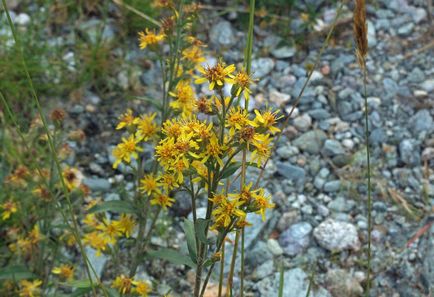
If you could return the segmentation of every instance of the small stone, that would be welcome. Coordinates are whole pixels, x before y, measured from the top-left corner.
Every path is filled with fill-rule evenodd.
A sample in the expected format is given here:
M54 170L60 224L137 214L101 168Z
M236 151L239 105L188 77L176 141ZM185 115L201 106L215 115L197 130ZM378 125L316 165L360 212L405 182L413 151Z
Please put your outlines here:
M328 204L328 208L335 211L336 212L347 212L351 211L355 204L354 205L354 201L345 199L344 197L337 197L337 198L333 200Z
M111 186L111 185L107 179L101 178L85 178L83 182L86 185L91 189L89 190L95 191L106 192L110 190Z
M219 22L212 27L210 31L210 41L217 46L224 47L229 47L235 44L236 42L234 31L230 22L224 20Z
M357 251L360 247L360 242L358 237L357 230L355 226L349 223L338 221L331 219L327 219L315 228L313 234L319 245L326 249L330 251L335 251L339 252L347 249L351 249Z
M408 36L413 31L414 25L413 23L409 23L405 25L398 28L397 33L402 36Z
M272 90L270 93L270 101L274 103L278 106L281 106L288 102L291 98L292 97L288 94L282 93L276 90Z
M418 24L423 21L427 18L427 13L425 9L419 7L419 8L411 6L410 8L409 6L408 12L411 16L415 23Z
M29 24L31 20L30 16L28 14L24 13L21 13L17 15L14 20L17 25L21 26L25 26Z
M306 174L304 169L300 167L293 165L289 163L277 162L276 164L277 172L282 176L289 180L293 181L299 190L301 190L304 188L305 178Z
M294 118L293 122L295 127L300 131L304 131L303 132L307 131L310 127L312 123L312 118L308 115L310 114L303 114L299 116L295 118Z
M274 265L273 260L269 260L257 267L253 273L252 277L256 280L260 280L270 275L274 272Z
M267 75L271 72L275 65L275 62L270 58L260 58L252 61L252 65L251 66L254 77L259 79Z
M292 209L282 214L281 218L279 220L277 225L277 229L282 232L285 230L286 230L298 220L299 220L300 215L298 211L294 209Z
M327 138L326 134L321 130L313 130L304 133L293 141L293 144L297 147L303 151L305 151L312 154L318 154L320 151L322 147L324 142Z
M421 84L421 88L424 90L428 92L430 92L434 91L434 79L429 79L425 81Z
M270 52L276 58L281 59L290 58L294 55L296 51L295 47L283 46L285 47L278 48Z
M367 21L368 31L368 45L369 47L373 47L376 46L377 42L376 35L375 27L373 23L371 21Z
M429 133L434 130L434 122L432 117L430 114L429 110L425 109L422 109L417 112L414 116L412 116L409 122L412 126L413 127L413 131L417 134L423 131L426 131L426 133Z
M400 157L402 161L403 162L408 165L411 165L416 166L420 164L420 149L418 145L416 144L414 140L407 139L403 139L405 140L402 140L399 146Z
M104 269L105 265L108 260L108 258L106 255L102 254L98 256L96 251L92 248L86 246L85 248L85 252L88 259L88 260L92 266L95 271L98 278L102 277L102 273ZM91 276L93 279L93 281L97 281L95 275L91 274Z
M335 140L327 139L324 144L322 151L323 154L329 157L334 157L332 156L338 155L345 154L345 150L342 146L339 141Z
M354 148L354 141L351 139L346 139L342 140L342 145L346 148L350 150Z
M331 292L333 296L357 297L362 296L364 291L357 278L353 277L349 272L342 269L334 269L328 271L326 277L327 289Z
M341 184L340 180L333 180L335 181L330 181L325 183L323 189L326 193L336 192L340 189L341 185Z
M283 250L280 245L278 241L272 238L269 238L267 242L267 246L271 253L275 256L279 256L283 254Z
M294 256L302 252L309 246L310 240L310 234L312 230L312 226L306 222L301 222L291 226L290 228L282 233L279 238L279 242L284 251L286 255Z

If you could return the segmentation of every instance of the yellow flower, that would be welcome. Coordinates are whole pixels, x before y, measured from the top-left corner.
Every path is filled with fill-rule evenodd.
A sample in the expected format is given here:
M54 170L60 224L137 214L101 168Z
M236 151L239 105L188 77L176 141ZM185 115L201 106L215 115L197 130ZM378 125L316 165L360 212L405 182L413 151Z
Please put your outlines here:
M61 265L53 268L52 271L53 274L59 275L59 277L65 280L70 280L73 278L74 274L74 269L72 266L63 264Z
M148 194L146 195L151 195L152 192L158 192L159 190L160 183L159 183L157 178L152 174L146 174L140 181L140 183L141 185L139 189L144 193Z
M135 287L133 291L139 295L141 297L147 297L148 295L152 290L148 282L142 281L135 281L132 283L136 286Z
M137 146L140 140L136 137L134 135L130 135L126 140L126 138L122 138L122 143L118 144L113 150L112 153L116 160L115 161L113 165L113 168L117 168L119 164L123 161L129 163L131 162L131 158L138 159L138 153L136 152L143 152L143 149Z
M251 77L246 71L242 70L237 72L237 73L234 77L234 87L235 93L234 93L237 97L243 92L245 98L248 99L251 92L249 88L249 87L252 82L253 81Z
M162 139L156 147L155 150L155 155L157 159L163 168L167 170L170 167L174 160L176 160L177 154L177 150L175 146L175 141L173 137L169 137L169 138Z
M265 196L263 187L256 193L253 193L252 197L253 199L254 206L257 210L256 213L261 214L263 222L264 220L265 222L265 213L266 209L270 208L274 208L274 204L270 202L270 198L269 196Z
M98 222L95 214L93 213L89 214L86 214L83 220L83 223L88 226L94 228L96 228L98 226Z
M236 200L231 200L225 199L211 212L215 219L215 225L218 227L228 227L232 220L237 218L244 219L246 215L244 211L240 209L244 202Z
M264 127L265 128L273 134L274 134L281 131L280 129L274 126L280 118L284 117L282 116L277 116L277 115L279 111L271 112L271 110L266 111L261 114L258 110L255 110L256 118L255 116L255 121L260 127Z
M118 130L126 127L128 128L133 126L137 124L138 120L139 119L135 118L131 109L127 109L127 112L123 114L119 117L119 122L116 128Z
M211 158L217 161L220 166L223 167L224 165L222 160L221 157L226 149L225 145L220 145L218 140L216 136L213 134L209 141L206 145L204 152L198 156L201 158L201 162L204 164L209 160L207 159Z
M204 77L198 77L195 81L196 84L200 84L204 83L208 81L210 84L208 89L213 90L217 86L218 88L222 88L225 82L232 84L234 82L232 73L236 70L235 65L231 64L232 65L227 66L222 62L218 62L215 66L211 67L207 66L208 67L204 68L202 66L198 66L198 70Z
M167 207L171 207L175 201L176 200L172 198L165 194L159 193L161 194L155 194L153 199L151 199L151 205L158 205L162 207L163 209L167 209Z
M38 225L34 225L33 229L32 230L28 235L28 238L31 243L31 244L35 245L41 241L43 237L40 232L40 229Z
M117 229L118 227L120 231L124 233L126 237L130 237L133 232L136 223L132 217L124 214L122 214L120 219L117 222L116 220Z
M7 201L1 205L0 206L3 209L2 214L2 220L6 220L9 219L12 214L17 212L17 207L16 203L11 200Z
M129 294L131 291L133 283L133 280L123 275L121 275L117 277L116 278L112 283L112 288L118 289L119 293L123 294Z
M226 123L226 127L230 128L229 129L229 135L232 136L234 135L236 131L239 131L244 127L248 125L253 127L257 126L253 121L249 120L249 116L248 111L239 107L231 109L227 117Z
M203 55L203 53L200 47L198 46L191 46L183 51L182 53L183 59L187 60L193 63L194 64L198 64L203 62L206 60Z
M140 140L145 141L146 141L157 133L158 129L158 125L155 122L156 113L152 113L154 114L147 115L143 115L138 119L137 124L137 136Z
M177 119L174 119L170 120L170 119L164 122L162 131L164 135L175 138L179 135L180 135L182 131L182 127L180 123L179 123Z
M66 186L69 191L71 191L77 189L81 186L83 178L84 178L83 174L76 168L72 168L66 167L68 168L63 169L62 175Z
M269 138L269 135L258 134L253 142L253 144L255 147L251 155L251 162L256 162L258 166L261 166L263 162L267 160L271 155L271 138Z
M36 280L32 282L27 280L21 280L20 283L20 287L19 296L22 297L33 297L40 296L40 288L38 288L42 285L42 281L40 280Z
M97 251L96 256L100 256L102 251L104 251L107 249L107 245L110 243L110 239L102 233L95 231L85 235L83 238L83 244L87 244Z
M236 193L230 194L228 196L243 202L244 204L249 205L251 201L252 197L252 196L255 192L259 191L259 189L255 190L250 190L253 184L254 183L249 183L248 185L244 185L240 193Z
M196 101L193 89L188 81L182 79L176 86L174 92L169 92L169 95L176 99L169 104L173 109L182 111L182 117L187 117L191 115L194 110L195 112L196 106Z
M96 229L101 231L105 236L107 236L111 244L114 244L119 236L121 235L122 231L116 221L109 222L105 219L104 218L103 223L97 224Z
M146 28L144 32L140 32L138 33L139 37L139 45L140 49L144 49L148 46L153 46L157 45L162 41L165 39L165 34L159 33L161 34L156 34L155 32L151 31L147 28Z
M13 173L7 176L5 180L5 183L14 185L15 186L19 186L24 187L28 184L27 183L26 179L29 177L30 173L27 167L21 165L15 169Z

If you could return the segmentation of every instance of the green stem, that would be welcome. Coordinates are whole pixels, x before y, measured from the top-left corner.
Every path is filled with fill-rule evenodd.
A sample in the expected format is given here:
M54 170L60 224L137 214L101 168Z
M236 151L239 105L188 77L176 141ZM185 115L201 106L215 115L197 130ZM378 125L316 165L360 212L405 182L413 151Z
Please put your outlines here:
M241 262L240 281L240 297L243 297L244 295L244 274L245 276L244 268L245 262L244 264L245 256L245 230L244 226L241 230Z
M232 256L230 269L228 277L227 286L226 297L231 296L230 293L231 292L232 292L233 279L235 267L236 260L238 247L240 235L240 231L238 230L237 229L236 234Z
M371 194L372 190L371 183L371 174L370 157L369 134L368 106L367 97L367 74L366 65L364 65L363 72L364 98L365 116L365 139L366 147L367 169L367 175L368 197L367 205L368 217L368 242L367 265L367 285L365 295L367 297L369 296L370 289L371 285L370 281L371 273L371 245L372 237L371 239L372 227L372 219L371 215L372 209L372 199Z
M225 239L223 239L223 242L221 250L222 252L221 251L220 269L219 282L218 293L218 297L221 297L223 284L224 274L225 256Z

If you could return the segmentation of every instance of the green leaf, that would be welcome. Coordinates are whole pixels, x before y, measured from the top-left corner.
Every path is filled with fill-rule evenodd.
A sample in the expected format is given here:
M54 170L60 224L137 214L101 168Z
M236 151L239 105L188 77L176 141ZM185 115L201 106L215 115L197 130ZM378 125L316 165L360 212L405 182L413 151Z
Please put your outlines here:
M233 162L233 163L226 167L224 171L221 172L221 179L225 179L233 175L241 166L241 162Z
M151 250L147 252L147 256L151 258L157 258L166 260L176 265L185 265L193 268L195 267L195 263L191 260L189 256L182 254L176 250L167 248L164 248L157 251Z
M0 270L0 280L19 280L35 278L37 276L30 272L25 266L19 265L15 265L17 266L9 266L4 268Z
M76 288L82 288L80 289L86 288L90 288L92 287L91 282L87 279L83 279L85 280L73 280L66 283L62 283L62 285L68 286Z
M126 213L135 213L137 212L132 203L128 201L120 200L114 200L110 201L106 201L100 204L98 204L92 207L89 211L89 213L95 213L109 211L113 212Z
M119 292L116 289L112 288L108 288L106 286L104 291L106 291L108 293L109 297L120 297L120 296Z
M195 240L195 230L193 222L188 220L189 219L185 219L184 222L183 227L187 242L187 246L188 248L191 260L195 263L197 263L196 238Z
M207 238L206 231L210 220L208 219L199 218L198 220L197 218L195 225L195 229L197 237L201 242L206 244L210 242L209 241Z
M159 110L161 111L163 108L160 102L154 99L148 97L140 96L135 96L135 98L149 103Z
M71 297L79 297L86 296L86 293L88 293L92 291L92 288L90 287L86 288L79 288L74 291L71 295L68 296Z

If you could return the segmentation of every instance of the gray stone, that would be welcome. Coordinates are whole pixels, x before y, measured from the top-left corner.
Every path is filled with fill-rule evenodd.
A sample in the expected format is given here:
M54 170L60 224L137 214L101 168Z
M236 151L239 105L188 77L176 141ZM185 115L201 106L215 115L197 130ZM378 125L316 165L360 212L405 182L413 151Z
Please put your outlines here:
M89 187L91 191L95 191L106 192L110 190L111 186L110 181L109 183L108 179L100 178L85 178L83 182L85 185Z
M377 42L376 36L376 32L374 24L370 21L367 21L368 31L368 45L369 47L373 47L376 46Z
M434 79L427 79L429 80L425 80L421 85L422 89L428 92L430 92L434 91Z
M312 118L308 115L310 114L303 114L299 116L295 118L294 117L293 123L296 128L300 131L304 131L303 132L307 131L310 127L312 123Z
M278 48L272 51L271 52L274 57L280 59L290 58L290 57L294 56L294 55L296 51L295 47L283 46L285 47Z
M405 25L398 28L397 33L402 36L408 36L412 32L414 28L414 24L413 23L409 23Z
M257 267L253 273L252 278L256 280L260 280L270 275L274 272L274 265L273 260L269 260Z
M293 181L299 190L304 188L304 186L306 174L304 169L300 167L290 164L291 163L276 162L276 164L277 172L282 176L289 180Z
M101 37L102 40L105 41L109 42L113 40L115 36L115 30L111 22L107 22L107 24L103 25L101 20L96 18L92 18L87 21L79 23L78 29L87 35L92 43L96 43L101 32L102 24L104 29L103 29Z
M279 238L279 242L285 254L292 256L294 256L302 252L309 246L310 240L310 234L312 230L312 226L306 222L301 222L291 226L291 227L282 233Z
M97 253L94 249L87 246L86 245L85 250L86 254L90 263L90 264L94 269L98 278L102 277L102 273L105 265L108 259L109 258L105 255L101 253L101 255L97 255ZM91 277L92 277L95 282L96 280L95 276L92 272Z
M282 93L276 90L272 90L270 93L270 101L274 103L278 106L284 105L286 103L291 99L291 96L288 94Z
M251 248L247 254L246 252L246 264L252 267L256 267L264 263L268 260L272 259L273 255L272 254L269 250L266 243L262 241L259 241L252 249Z
M348 249L359 250L360 246L360 242L358 236L357 230L355 226L351 224L346 222L336 221L332 219L327 219L315 228L313 234L319 245L326 249L330 251L335 251L339 252Z
M219 47L229 47L235 44L236 42L234 31L230 22L223 20L213 26L210 31L210 42Z
M323 154L329 157L334 157L332 156L338 155L345 154L345 150L342 146L339 141L330 139L327 139L324 144L322 151Z
M395 81L389 78L385 78L383 81L383 85L388 98L392 98L393 97L397 94L399 86L398 85Z
M386 142L388 137L387 136L387 135L383 128L377 128L373 130L372 131L369 136L369 140L371 144L376 145L380 145Z
M422 81L425 79L425 75L423 71L418 67L415 67L408 75L408 77L407 77L410 82L417 83Z
M410 122L414 132L417 134L425 130L427 134L434 130L434 122L432 117L430 114L429 110L425 109L421 109L423 110L419 110L414 116L413 115L409 122L409 124Z
M283 297L295 297L306 296L308 290L309 284L309 277L302 269L298 268L293 269L284 271L284 278ZM278 296L280 274L276 273L269 277L265 278L256 284L256 287L259 293L259 296ZM315 286L315 287L310 293L309 297L331 297L330 293L329 293L323 288L319 286Z
M326 277L326 281L328 290L335 296L356 297L362 296L363 292L363 289L358 280L353 276L349 272L342 269L334 269L328 271Z
M329 193L333 192L337 192L340 188L341 187L341 183L340 180L333 180L335 181L330 181L325 183L323 188L325 192Z
M414 140L410 139L405 139L400 142L399 148L400 156L401 161L408 165L411 165L416 166L420 164L420 149L418 145L416 144Z
M268 249L270 250L273 255L278 256L282 255L283 254L283 250L280 245L278 241L272 238L270 238L269 240L268 238L267 245Z
M305 151L312 154L316 154L319 153L322 147L324 142L327 138L326 134L321 130L313 130L304 133L293 141L293 144L297 147L303 151Z
M309 115L316 120L322 120L327 119L331 117L330 113L326 110L322 108L317 108L319 109L315 109L308 111L308 113Z
M256 78L262 78L270 73L274 67L275 63L271 58L260 58L252 61L252 66L251 64L252 71L252 75Z
M28 25L31 21L31 19L29 15L25 13L19 13L14 19L15 24L19 26L24 26Z
M423 21L427 18L427 13L425 9L420 7L418 8L411 6L410 8L409 6L408 12L411 16L414 22L417 24Z
M328 204L328 208L335 211L336 212L347 212L351 211L354 207L355 206L355 202L352 200L348 200L341 196L333 200Z

